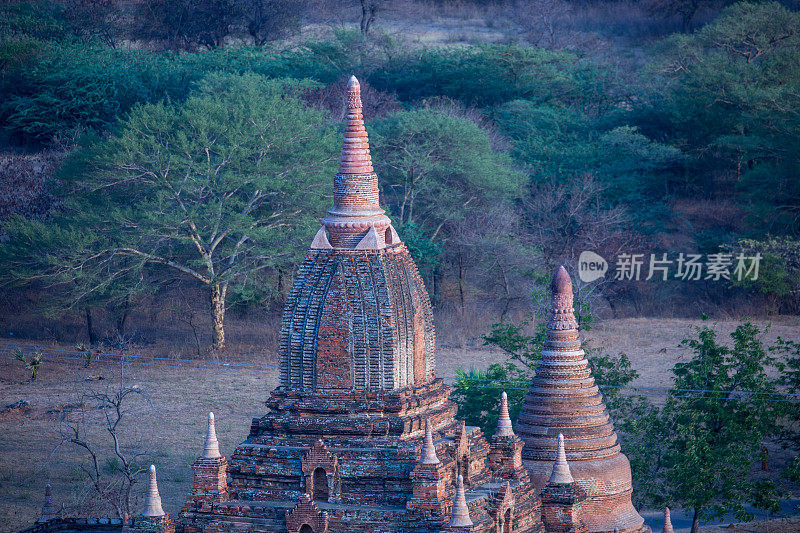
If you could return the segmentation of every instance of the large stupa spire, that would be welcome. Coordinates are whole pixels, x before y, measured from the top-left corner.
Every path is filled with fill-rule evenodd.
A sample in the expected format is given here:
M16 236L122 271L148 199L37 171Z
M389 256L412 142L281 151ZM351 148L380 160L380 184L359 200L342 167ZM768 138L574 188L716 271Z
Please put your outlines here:
M419 271L379 203L378 177L374 171L363 117L359 82L352 76L347 87L347 116L339 168L333 180L333 206L325 217L299 270L287 299L282 325L279 349L283 385L290 390L326 390L342 392L348 390L396 390L431 382L435 377L435 339L432 308Z
M599 389L594 380L579 338L578 324L574 314L572 280L563 265L554 274L551 285L552 295L552 310L547 326L547 337L540 361L517 422L516 433L526 442L521 456L534 484L542 488L547 482L560 449L565 451L572 477L589 495L584 504L584 519L590 532L612 532L616 529L627 532L650 531L631 503L632 490L630 464L621 451L613 425ZM563 434L564 446L554 450L552 442L559 434Z
M352 75L347 86L347 117L339 168L334 180L334 205L323 221L324 228L319 231L326 231L327 243L334 248L353 249L382 249L388 244L395 244L400 241L379 203L378 178L373 168L368 137L364 124L359 81ZM318 234L313 244L319 248L325 248L322 234Z

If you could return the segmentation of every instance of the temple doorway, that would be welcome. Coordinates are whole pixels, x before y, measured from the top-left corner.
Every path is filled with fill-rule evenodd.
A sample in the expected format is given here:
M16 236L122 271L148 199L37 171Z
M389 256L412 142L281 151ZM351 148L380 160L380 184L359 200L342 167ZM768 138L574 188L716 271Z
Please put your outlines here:
M314 533L313 529L310 525L306 524L304 524L300 529L299 533Z
M313 473L313 499L316 501L323 501L327 502L329 497L329 490L326 471L321 467L317 467Z
M504 514L502 530L502 533L512 533L512 524L511 509L507 509Z

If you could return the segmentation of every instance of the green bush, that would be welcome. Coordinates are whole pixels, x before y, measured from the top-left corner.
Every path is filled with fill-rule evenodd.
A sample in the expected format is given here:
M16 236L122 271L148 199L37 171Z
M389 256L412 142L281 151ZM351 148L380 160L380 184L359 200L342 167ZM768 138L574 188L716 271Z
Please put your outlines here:
M9 136L18 142L42 145L47 144L54 138L81 132L86 129L105 130L137 102L184 97L188 91L190 84L200 74L188 70L168 54L160 54L115 50L89 44L70 44L42 43L32 59L10 70L2 79L2 89L6 95L0 106L0 120Z
M447 96L478 107L495 105L517 98L528 98L538 102L559 101L573 101L581 99L585 87L573 73L581 67L576 65L577 58L569 53L548 51L543 49L495 45L479 45L466 48L428 48L412 54L397 54L384 67L379 69L368 79L376 88L387 91L395 91L402 100L413 101L432 96Z

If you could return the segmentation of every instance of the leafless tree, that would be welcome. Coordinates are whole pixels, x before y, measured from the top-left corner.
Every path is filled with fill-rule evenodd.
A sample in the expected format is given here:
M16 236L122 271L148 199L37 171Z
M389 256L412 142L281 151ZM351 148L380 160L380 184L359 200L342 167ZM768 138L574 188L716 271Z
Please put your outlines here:
M347 105L346 97L348 73L327 86L313 89L306 91L303 96L305 101L312 106L328 111L335 120L343 121L346 117ZM377 90L363 78L360 82L363 109L363 114L366 120L372 120L401 109L400 102L394 94Z
M252 39L255 46L262 46L268 42L285 37L299 30L305 14L308 8L308 2L304 0L236 0L235 8L237 16L237 22Z
M480 294L481 301L495 300L500 317L504 318L515 305L529 303L532 273L542 261L536 252L525 245L525 237L521 235L520 218L513 205L506 203L499 203L482 210L475 210L468 220L459 224L450 243L456 254L453 267L457 275L462 315L466 306L465 286L469 275L470 286L476 288Z
M83 450L89 460L80 467L88 480L94 497L103 506L109 506L123 523L128 523L132 515L134 488L145 468L140 460L145 454L133 451L131 446L123 444L121 435L129 404L134 397L144 397L138 386L126 386L124 379L124 371L121 370L120 379L116 387L110 387L102 391L88 389L82 391L78 402L79 410L75 413L64 414L61 431L62 441L70 443ZM101 425L111 443L104 443L95 437L90 430L91 423L90 419L92 410L101 410Z
M527 41L538 46L555 47L558 43L557 31L559 20L571 12L572 6L564 0L516 0L515 5L516 19Z
M163 42L173 48L194 49L201 47L210 49L222 45L225 38L231 33L237 22L237 12L233 0L145 0L140 3L135 17L139 25L134 31L144 38Z
M551 273L560 264L567 266L575 265L581 252L587 250L596 252L606 258L616 257L621 251L630 250L642 243L630 227L632 222L626 211L621 207L607 207L602 203L604 186L588 173L576 177L568 183L546 184L534 187L523 200L524 213L531 246L541 251L546 271ZM604 295L613 311L613 298L617 288L609 275L587 286L576 280L577 304L587 304Z

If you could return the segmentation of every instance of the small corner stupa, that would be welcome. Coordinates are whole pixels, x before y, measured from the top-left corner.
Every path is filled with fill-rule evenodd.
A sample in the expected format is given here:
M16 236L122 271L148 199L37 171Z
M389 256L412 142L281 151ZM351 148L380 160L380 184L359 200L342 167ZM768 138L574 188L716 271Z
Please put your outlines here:
M253 421L249 434L227 461L220 455L211 417L204 455L194 463L195 483L179 519L179 530L188 533L207 531L254 531L287 533L414 532L462 531L544 533L539 498L521 463L522 442L513 432L506 408L501 434L487 442L480 429L455 421L456 406L448 399L451 388L435 377L435 336L431 304L417 267L379 203L378 178L374 171L363 118L359 83L353 76L347 88L347 120L339 169L333 180L333 206L324 219L295 278L283 314L279 346L281 382L268 399L269 412Z
M144 508L140 516L133 519L133 523L130 529L131 533L174 533L175 529L175 525L168 515L164 512L160 495L157 484L156 469L154 465L151 465L149 471L149 485L145 500Z
M517 433L525 442L522 459L536 487L540 489L546 486L551 475L553 462L557 457L559 447L554 445L559 434L563 434L563 446L573 479L588 495L582 505L583 517L589 532L643 533L651 531L632 504L631 468L628 459L623 455L610 417L590 369L579 339L578 325L574 315L572 281L562 265L552 279L552 312L547 328L547 337L541 358L517 423Z

